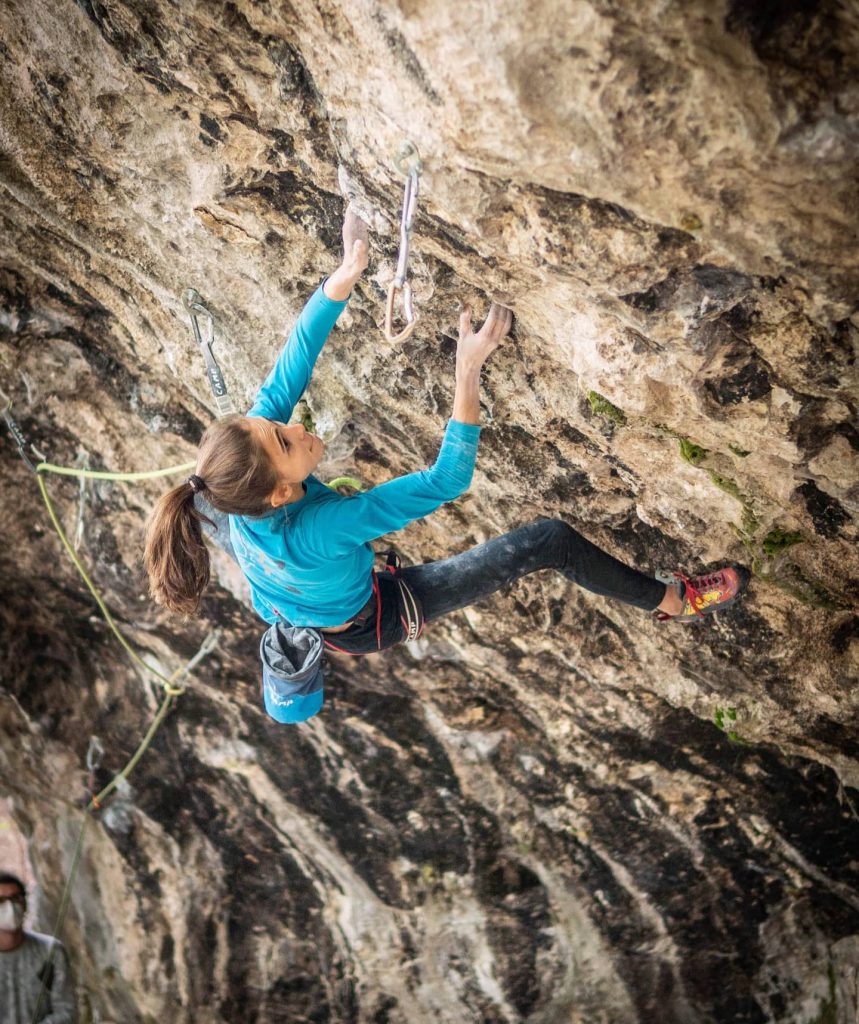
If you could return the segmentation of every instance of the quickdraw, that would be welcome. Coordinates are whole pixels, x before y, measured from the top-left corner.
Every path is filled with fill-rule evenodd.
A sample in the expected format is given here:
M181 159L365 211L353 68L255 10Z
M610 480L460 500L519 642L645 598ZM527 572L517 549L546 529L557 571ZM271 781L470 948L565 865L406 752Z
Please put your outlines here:
M198 292L189 288L183 295L183 303L189 315L196 344L200 347L206 366L207 378L216 403L218 414L222 417L234 413L235 409L231 399L222 373L212 351L214 339L214 317L204 304ZM203 338L197 317L204 317L207 322L207 336Z
M11 414L12 403L10 398L0 387L0 398L3 402L3 408L0 412L17 447L19 455L30 470L35 474L38 470L27 454L27 447L43 462L42 453L37 450L34 445L28 443L21 429Z
M384 333L387 341L394 343L403 341L409 337L415 328L417 317L414 311L411 287L407 280L407 275L411 232L416 211L422 165L418 151L412 142L406 141L394 159L395 166L406 178L401 220L399 257L395 275L388 292ZM396 298L398 292L402 293L402 301L405 323L405 327L398 334L394 334L394 309Z

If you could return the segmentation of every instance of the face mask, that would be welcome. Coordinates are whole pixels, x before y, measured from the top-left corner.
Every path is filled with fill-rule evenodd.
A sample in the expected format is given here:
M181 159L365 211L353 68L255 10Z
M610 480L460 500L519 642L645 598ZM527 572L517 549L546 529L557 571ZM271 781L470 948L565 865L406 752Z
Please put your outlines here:
M0 903L0 931L18 931L22 926L24 918L24 908L19 904L10 900Z

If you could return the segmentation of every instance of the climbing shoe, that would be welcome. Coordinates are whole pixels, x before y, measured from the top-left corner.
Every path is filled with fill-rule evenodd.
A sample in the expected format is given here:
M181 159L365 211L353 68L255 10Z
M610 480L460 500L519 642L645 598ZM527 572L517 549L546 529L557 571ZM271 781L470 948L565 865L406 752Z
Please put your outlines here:
M667 585L674 584L678 587L678 593L684 600L683 610L678 614L673 615L660 611L654 612L655 620L661 622L667 621L684 622L701 621L706 615L725 609L734 603L743 592L748 582L749 576L748 571L740 567L728 567L711 573L688 577L679 572L658 572L656 578Z

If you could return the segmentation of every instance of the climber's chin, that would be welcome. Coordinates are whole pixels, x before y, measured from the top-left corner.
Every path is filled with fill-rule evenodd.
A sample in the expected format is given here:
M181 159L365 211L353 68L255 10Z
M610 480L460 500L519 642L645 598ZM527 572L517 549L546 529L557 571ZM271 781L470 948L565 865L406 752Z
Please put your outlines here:
M316 460L314 468L319 465L325 453L325 444L319 436L314 434L309 434L308 436L311 441L310 453Z

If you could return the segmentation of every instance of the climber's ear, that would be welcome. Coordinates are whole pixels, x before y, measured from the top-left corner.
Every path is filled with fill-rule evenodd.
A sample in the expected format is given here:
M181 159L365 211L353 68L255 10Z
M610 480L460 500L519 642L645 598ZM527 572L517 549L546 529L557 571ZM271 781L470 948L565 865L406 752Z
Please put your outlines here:
M272 492L268 499L272 507L279 507L293 500L295 496L295 484L289 483L284 481L280 481Z

